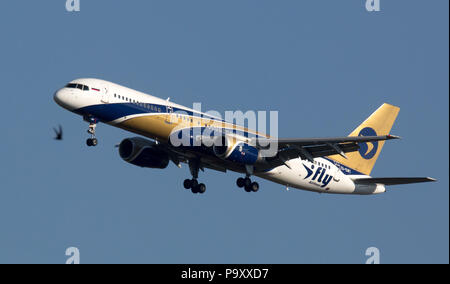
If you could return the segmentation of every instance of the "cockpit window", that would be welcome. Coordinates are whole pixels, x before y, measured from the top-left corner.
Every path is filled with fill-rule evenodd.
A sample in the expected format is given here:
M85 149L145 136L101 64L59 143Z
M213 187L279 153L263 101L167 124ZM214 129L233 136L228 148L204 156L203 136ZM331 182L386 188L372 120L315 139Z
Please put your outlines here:
M77 88L84 91L88 91L91 89L88 86L80 84L70 83L65 86L67 88Z

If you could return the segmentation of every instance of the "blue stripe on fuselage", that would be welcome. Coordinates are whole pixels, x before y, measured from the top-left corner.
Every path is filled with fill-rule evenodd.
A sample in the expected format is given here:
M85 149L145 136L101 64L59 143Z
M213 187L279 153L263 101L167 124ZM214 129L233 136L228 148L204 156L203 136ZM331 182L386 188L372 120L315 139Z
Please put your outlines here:
M168 113L167 106L163 105L156 104L140 103L110 103L106 104L93 105L81 108L73 111L81 115L91 115L95 117L104 122L109 122L123 117L128 116L139 114L152 113L158 113L163 114ZM224 120L217 119L204 114L201 115L196 113L179 108L172 108L171 112L191 116L197 116L209 119L213 119L217 121L224 122Z
M87 115L94 117L105 123L110 122L123 117L141 114L150 114L154 113L161 114L168 114L166 105L150 104L128 103L111 103L107 104L93 105L81 108L74 111L76 113L84 116ZM225 122L225 120L216 118L203 114L196 113L179 108L172 108L171 114L177 114L206 119L211 119L217 122ZM260 135L241 130L229 128L224 128L226 132L241 135L245 137L265 137ZM188 126L184 129L191 129L191 134L193 129L200 128L200 132L193 132L203 134L206 128L212 131L216 130L220 130L220 128L214 127L194 126ZM178 131L172 134L177 135ZM180 132L186 130L180 129Z

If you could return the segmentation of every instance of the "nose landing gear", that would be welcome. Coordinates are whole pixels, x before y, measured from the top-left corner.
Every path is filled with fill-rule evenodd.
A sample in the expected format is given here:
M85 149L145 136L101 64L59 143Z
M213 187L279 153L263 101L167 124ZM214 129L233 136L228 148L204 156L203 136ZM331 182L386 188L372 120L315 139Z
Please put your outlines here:
M88 138L86 141L87 146L91 147L92 146L94 147L98 145L98 140L95 136L95 130L96 124L90 124L89 126L89 130L87 131L91 136L91 138Z
M92 146L96 146L98 145L98 141L96 137L95 136L95 130L96 124L90 124L89 126L89 130L87 131L91 136L91 138L87 139L86 142L87 146L91 147Z
M88 122L89 122L89 128L87 131L90 135L91 136L90 138L86 140L86 145L90 147L93 146L95 146L94 147L98 145L98 140L95 135L97 122L97 119L96 119L92 117L84 117L84 120Z

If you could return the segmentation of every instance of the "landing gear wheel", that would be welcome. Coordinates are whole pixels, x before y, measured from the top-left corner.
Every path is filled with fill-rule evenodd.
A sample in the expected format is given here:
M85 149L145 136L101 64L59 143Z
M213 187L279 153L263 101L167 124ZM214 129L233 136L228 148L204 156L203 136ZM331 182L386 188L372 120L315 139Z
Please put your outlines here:
M252 192L257 192L259 189L259 184L257 182L253 182L251 185L251 187L250 187Z
M196 179L192 179L191 182L191 189L194 188L196 188L198 185L198 181Z
M86 142L87 146L91 147L92 146L97 146L98 144L98 140L95 138L90 138L86 140Z
M244 188L246 192L250 193L251 191L252 193L252 189L251 186L245 186Z
M197 188L197 192L201 194L205 193L206 189L206 185L202 183L198 185Z
M241 177L237 179L236 183L239 188L243 188L245 185L245 179Z
M192 183L190 179L186 179L186 181L185 179L183 185L185 189L191 189L192 185Z
M244 180L244 185L246 188L250 188L252 183L251 179L248 177L247 176Z

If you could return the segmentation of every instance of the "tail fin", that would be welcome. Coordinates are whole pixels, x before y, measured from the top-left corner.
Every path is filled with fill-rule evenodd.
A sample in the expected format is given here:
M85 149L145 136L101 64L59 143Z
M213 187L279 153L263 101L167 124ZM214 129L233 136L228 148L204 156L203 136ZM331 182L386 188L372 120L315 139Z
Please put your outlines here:
M385 103L384 103L368 118L348 136L367 136L388 135L401 108ZM356 152L347 153L347 160L339 155L335 155L328 157L342 164L366 175L370 175L376 161L384 145L384 141L376 141L378 142L360 143L360 149Z

